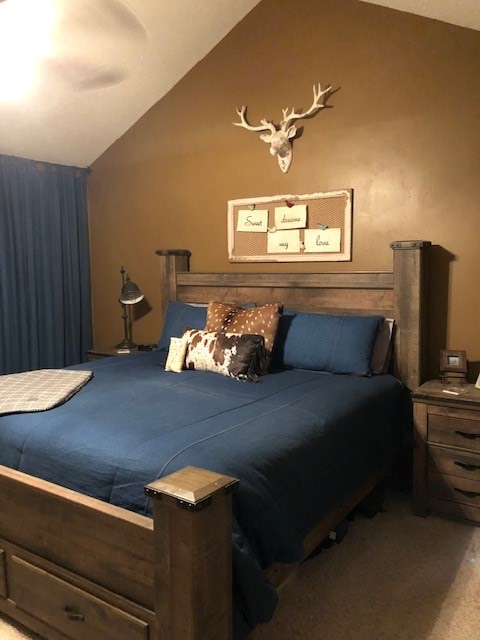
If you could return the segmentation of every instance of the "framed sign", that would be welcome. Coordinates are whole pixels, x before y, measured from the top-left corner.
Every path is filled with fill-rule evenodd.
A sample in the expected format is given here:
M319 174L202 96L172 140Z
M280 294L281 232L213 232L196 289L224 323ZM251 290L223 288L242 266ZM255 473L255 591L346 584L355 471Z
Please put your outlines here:
M457 351L453 350L441 350L440 355L440 366L441 372L450 373L467 373L466 352L462 350Z
M249 262L253 261L268 262L347 261L351 259L352 213L353 190L348 189L325 192L301 195L290 195L266 196L228 201L228 257L231 262Z
M440 350L440 372L442 380L447 381L454 379L460 381L466 381L467 371L467 364L466 351L462 350Z

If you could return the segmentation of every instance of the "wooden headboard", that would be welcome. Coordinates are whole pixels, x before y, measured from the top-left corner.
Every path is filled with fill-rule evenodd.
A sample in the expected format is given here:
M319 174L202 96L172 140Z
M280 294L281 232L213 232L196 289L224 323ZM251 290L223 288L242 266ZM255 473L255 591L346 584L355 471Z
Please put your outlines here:
M232 304L282 302L284 306L302 311L313 311L325 313L360 314L376 314L395 319L395 337L393 363L393 373L412 391L426 379L426 306L427 253L431 243L427 241L397 241L390 245L393 250L393 271L368 271L305 273L239 273L231 272L209 273L196 273L189 271L190 252L186 250L156 250L161 262L161 308L163 318L169 300L199 303L213 300Z

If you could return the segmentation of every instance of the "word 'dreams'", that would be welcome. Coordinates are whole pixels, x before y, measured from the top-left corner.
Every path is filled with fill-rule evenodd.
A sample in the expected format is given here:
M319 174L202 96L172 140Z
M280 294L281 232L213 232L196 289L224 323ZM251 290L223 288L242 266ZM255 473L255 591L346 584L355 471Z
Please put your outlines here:
M281 221L283 222L281 223L300 223L301 220L300 217L287 217L284 213L284 215Z
M286 229L305 228L307 221L307 206L302 204L303 205L295 205L291 207L283 206L275 207L274 218L276 229Z

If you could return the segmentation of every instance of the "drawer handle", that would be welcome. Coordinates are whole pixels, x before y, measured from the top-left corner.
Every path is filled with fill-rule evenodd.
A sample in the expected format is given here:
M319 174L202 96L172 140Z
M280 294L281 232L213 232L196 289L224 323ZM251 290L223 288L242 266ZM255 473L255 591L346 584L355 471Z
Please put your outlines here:
M75 608L69 605L65 605L64 609L64 613L65 613L67 618L71 621L79 622L83 622L85 619L83 614L81 613Z
M459 461L454 461L454 464L460 467L465 470L469 471L473 471L480 470L480 465L463 463Z
M469 498L475 498L480 497L480 492L472 491L468 491L454 487L454 490L459 493Z
M465 432L458 430L456 430L455 433L465 438L472 440L479 438L480 438L480 434L470 433Z

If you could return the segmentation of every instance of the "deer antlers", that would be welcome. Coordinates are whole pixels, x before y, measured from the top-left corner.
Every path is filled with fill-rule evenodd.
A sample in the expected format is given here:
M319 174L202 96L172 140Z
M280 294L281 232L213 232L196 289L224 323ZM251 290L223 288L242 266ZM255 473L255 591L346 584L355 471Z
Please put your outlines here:
M325 101L319 103L320 99L330 91L331 85L322 91L320 83L313 86L313 92L314 98L311 107L305 112L296 113L293 107L291 113L287 115L287 108L282 109L283 119L281 122L281 127L285 130L290 121L301 119L314 114L318 110L325 107Z
M240 126L245 128L250 131L264 131L269 130L273 133L275 133L276 129L275 125L271 122L265 119L261 119L261 126L253 126L248 123L245 118L246 106L242 106L241 109L235 109L240 118L241 122L233 123L236 126Z
M304 112L296 112L293 107L288 114L288 108L282 109L283 118L280 123L278 130L274 123L265 119L261 119L261 124L257 126L250 125L245 118L246 106L242 106L241 109L235 109L240 118L240 122L234 122L233 124L244 128L250 131L270 131L270 134L264 134L260 136L262 140L270 144L270 153L277 156L281 170L286 173L290 165L293 151L290 139L296 136L297 130L291 123L295 121L312 115L325 106L325 97L323 101L319 100L330 91L331 85L322 91L320 84L313 86L313 94L314 98L312 104L308 110Z

